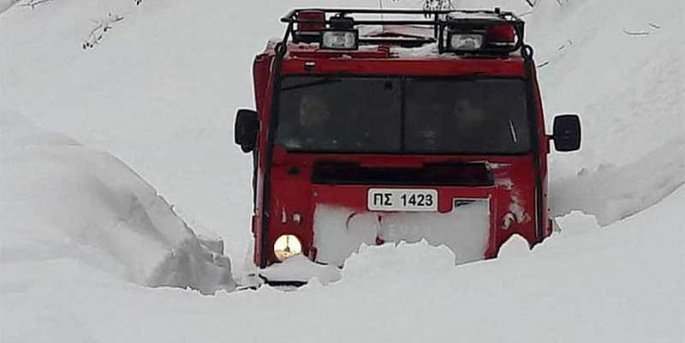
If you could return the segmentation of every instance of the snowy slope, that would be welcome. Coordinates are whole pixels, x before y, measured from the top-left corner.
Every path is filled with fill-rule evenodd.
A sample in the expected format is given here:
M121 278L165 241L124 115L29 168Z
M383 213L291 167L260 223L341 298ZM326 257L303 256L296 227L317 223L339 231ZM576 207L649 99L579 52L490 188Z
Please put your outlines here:
M323 288L315 283L295 292L284 293L265 287L259 290L205 297L175 289L152 290L120 283L97 273L90 273L61 261L31 265L22 272L5 269L3 274L13 273L13 285L3 284L3 309L3 338L9 342L50 342L57 331L64 342L223 342L227 340L259 342L288 338L303 342L396 341L561 342L683 342L683 277L677 276L685 260L681 243L685 238L683 225L673 225L680 220L685 194L682 188L656 207L597 232L568 237L558 237L529 255L454 267L448 248L434 249L426 245L370 248L348 261L341 282Z
M685 201L682 184L685 180L683 70L685 11L681 0L626 3L618 0L542 0L533 14L527 14L529 41L535 45L547 116L561 111L581 112L586 136L581 153L553 155L551 168L553 204L562 230L533 253L521 252L513 241L502 259L455 267L450 252L422 245L365 249L349 261L341 281L322 288L315 283L297 292L283 293L265 287L256 292L221 293L211 298L179 289L151 289L126 281L106 262L94 266L86 250L62 250L52 241L45 248L58 253L37 256L30 264L7 258L18 253L31 257L35 250L23 244L35 230L24 230L15 223L32 222L15 212L12 221L1 220L0 281L0 342L167 342L294 339L301 341L427 341L434 340L565 342L685 342L684 264L682 211ZM68 135L84 145L109 152L131 167L179 211L194 230L205 227L223 237L235 268L239 268L249 246L250 160L232 145L232 118L236 107L252 107L251 60L270 36L279 36L283 28L275 19L292 7L315 3L288 0L279 2L165 1L144 0L138 7L133 0L55 0L30 8L19 4L0 14L0 111L4 122L9 108L41 126ZM353 0L343 5L377 6L376 1ZM526 9L520 0L504 3L522 13ZM14 162L3 159L2 172L18 169ZM385 5L416 6L416 1L401 1ZM44 174L23 169L28 178ZM84 43L96 43L93 49L82 49ZM3 219L11 208L2 204Z
M582 114L583 149L576 154L551 154L551 206L556 217L577 209L596 216L605 225L651 206L685 182L685 82L685 36L681 35L685 27L685 2L674 0L645 1L591 0L563 0L557 1L539 1L532 14L520 0L509 5L527 21L527 42L534 47L547 118L550 125L554 114L573 112ZM501 5L503 1L481 0L461 0L460 4L472 7Z
M105 271L122 279L145 286L161 286L190 287L205 293L213 293L218 289L230 290L234 288L229 260L221 250L209 250L217 244L205 244L172 211L168 204L148 185L122 163L108 154L89 149L66 137L39 129L20 116L4 113L0 128L2 139L0 181L0 204L3 210L0 247L3 263L7 263L10 270L21 270L24 266L63 258L83 261L91 267Z
M557 215L576 209L597 216L601 224L610 223L654 204L685 182L685 83L685 38L682 34L685 24L685 2L678 1L631 2L629 6L623 1L603 1L601 7L591 1L566 1L562 7L551 1L541 4L538 15L530 21L531 42L537 47L543 93L547 114L575 111L582 114L585 149L576 154L552 156L552 207Z
M0 14L10 8L18 2L18 0L1 0L0 3Z

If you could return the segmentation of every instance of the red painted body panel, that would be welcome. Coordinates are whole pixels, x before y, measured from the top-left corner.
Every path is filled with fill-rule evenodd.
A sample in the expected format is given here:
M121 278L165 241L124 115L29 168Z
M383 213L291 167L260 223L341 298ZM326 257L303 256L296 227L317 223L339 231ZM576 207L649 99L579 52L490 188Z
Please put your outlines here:
M317 204L333 204L360 211L366 211L367 191L375 185L336 186L311 184L312 167L316 161L354 162L363 166L406 167L421 167L424 163L447 162L486 162L490 167L496 184L492 187L424 187L416 186L399 188L430 188L439 190L439 212L449 212L452 198L490 198L491 223L488 247L484 254L485 258L495 257L502 244L514 234L520 234L533 246L551 234L547 205L547 157L549 145L545 130L541 101L536 82L533 78L539 152L539 169L542 191L543 220L542 237L536 233L536 190L537 178L533 153L517 156L462 156L322 154L288 153L276 145L271 161L267 160L266 147L273 94L272 75L274 57L273 44L269 44L264 54L257 56L254 66L255 97L261 125L257 146L255 209L252 227L255 239L255 262L263 267L277 261L271 248L264 252L262 246L272 247L277 237L286 233L297 235L303 243L303 252L313 251L313 215ZM320 52L308 45L298 46L291 46L282 64L281 76L300 74L396 75L411 76L460 77L477 75L526 78L526 72L523 59L519 56L503 58L486 58L404 57L391 54L387 48L381 47L354 52ZM263 196L266 168L270 168L270 210L265 217ZM293 212L301 214L303 220L298 224L291 220ZM264 231L263 218L268 218L268 232ZM266 264L260 263L266 255Z

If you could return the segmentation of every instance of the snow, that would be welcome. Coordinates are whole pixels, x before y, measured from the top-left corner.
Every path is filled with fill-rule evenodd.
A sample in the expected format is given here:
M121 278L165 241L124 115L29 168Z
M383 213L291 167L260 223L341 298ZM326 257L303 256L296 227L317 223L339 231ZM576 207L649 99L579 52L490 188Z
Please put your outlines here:
M396 242L405 241L411 243L416 243L423 239L432 246L446 245L454 255L455 265L483 259L487 245L490 222L489 221L489 202L486 198L481 200L471 200L463 201L460 205L457 200L452 211L444 214L420 213L400 213L384 217L381 222L379 237L386 242Z
M681 342L685 341L685 288L682 209L685 204L682 169L684 121L685 3L679 0L628 2L617 0L540 1L531 14L523 0L461 0L459 4L512 9L527 21L527 40L534 45L548 122L555 113L580 112L585 137L580 153L550 155L550 195L559 231L530 253L516 236L507 243L499 259L454 266L454 256L446 246L434 247L427 243L362 246L346 260L340 281L314 282L292 293L263 287L256 291L218 292L213 296L176 288L146 286L165 283L154 270L189 275L166 254L171 249L195 257L191 275L227 275L226 261L218 255L220 236L232 261L250 260L251 159L231 143L233 109L252 105L251 59L284 27L275 20L293 6L332 5L322 1L255 1L228 4L222 0L160 2L56 0L30 7L0 2L0 111L2 145L0 231L0 342L185 342L264 341L294 337L299 341L436 341L455 340L489 342ZM81 47L110 14L125 18L114 23L91 50ZM235 265L234 278L242 279L251 265ZM377 6L377 2L353 0L339 6ZM22 122L21 115L42 127L64 134L52 134ZM413 1L383 2L387 6L417 6ZM197 240L189 229L208 232ZM202 240L216 244L203 249ZM121 221L120 231L108 230ZM173 207L188 227L169 208Z
M49 263L54 260L67 259L110 273L124 280L152 287L166 286L189 287L205 293L213 293L219 289L234 289L229 259L219 251L213 252L203 246L215 244L210 240L200 241L182 220L177 218L167 203L147 184L132 171L111 155L87 148L66 137L39 129L18 114L3 114L1 125L2 139L0 178L2 182L0 201L3 211L3 224L0 228L4 240L0 243L3 263L11 262L11 267L40 262Z
M391 52L395 55L402 58L410 58L415 57L419 58L429 56L435 56L438 52L438 47L437 43L432 43L419 47L412 48L398 47L392 47ZM444 58L456 59L459 58L455 55L444 55L443 59Z
M527 240L518 234L514 234L501 247L498 253L498 258L503 259L513 257L521 257L529 255L531 252L530 246Z
M477 339L482 342L508 341L512 338L535 342L564 341L593 341L597 336L608 342L680 342L682 337L683 280L674 277L684 258L682 250L683 227L672 224L679 217L685 194L681 188L655 207L597 232L567 237L561 234L527 256L506 258L453 267L451 254L446 247L432 248L425 243L399 246L364 247L347 262L341 281L322 288L316 283L297 291L284 293L265 287L258 290L204 297L174 289L151 290L125 285L57 265L50 266L61 271L61 275L37 273L31 281L32 289L3 285L3 305L13 308L3 320L7 328L3 333L7 341L49 341L48 333L60 332L65 341L95 341L182 342L186 341L221 342L231 337L244 341L271 340L289 332L305 342L364 340L379 341L386 339L405 341L462 339ZM644 227L660 229L658 235Z
M423 240L433 246L445 245L453 252L455 265L483 259L488 240L489 224L489 201L477 200L456 201L453 210L447 213L415 212L405 212L380 214L376 212L357 213L351 210L335 206L321 204L317 205L314 217L314 244L317 248L317 261L343 267L347 258L358 251L361 245L374 245L378 243L396 243L403 242L416 243Z
M500 15L494 13L478 12L473 13L456 11L448 14L447 17L448 19L457 20L463 20L467 19L476 20L489 20L496 19L494 20L500 19Z
M17 2L13 0L3 0L1 1L0 2L0 15L11 7Z
M580 210L585 213L595 215L601 225L606 225L636 213L648 207L653 205L685 183L685 135L673 139L662 146L644 155L641 159L623 166L619 168L613 165L600 165L594 172L582 168L576 175L556 180L556 194L552 206L557 216L565 214L572 210Z
M314 244L317 248L317 255L316 259L324 263L330 263L337 266L343 266L345 260L359 249L362 244L371 245L375 244L380 226L377 216L372 213L364 213L355 215L355 213L347 209L327 205L319 204L316 208L314 215Z
M297 255L281 263L273 265L260 271L259 274L271 282L309 282L315 279L320 285L325 285L341 280L341 272L336 266L332 265L316 264L303 255Z

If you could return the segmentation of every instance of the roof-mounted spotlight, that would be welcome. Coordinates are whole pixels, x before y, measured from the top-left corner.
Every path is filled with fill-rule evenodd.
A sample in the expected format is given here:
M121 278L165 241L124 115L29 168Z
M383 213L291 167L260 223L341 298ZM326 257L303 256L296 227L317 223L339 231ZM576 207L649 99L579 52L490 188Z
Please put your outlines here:
M320 47L323 49L344 50L354 50L358 49L359 41L359 34L358 30L327 30L322 32L321 37Z

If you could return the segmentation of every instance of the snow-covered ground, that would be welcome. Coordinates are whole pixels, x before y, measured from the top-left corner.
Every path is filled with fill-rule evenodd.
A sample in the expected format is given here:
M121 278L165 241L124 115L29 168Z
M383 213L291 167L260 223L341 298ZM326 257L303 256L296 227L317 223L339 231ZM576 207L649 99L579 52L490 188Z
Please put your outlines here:
M547 116L571 110L582 114L584 135L582 152L551 156L551 188L553 211L562 230L530 254L512 240L500 259L454 267L450 250L421 244L364 248L348 260L341 280L323 287L315 281L299 291L285 293L268 288L210 296L175 288L147 288L162 285L190 286L206 290L231 287L230 268L215 239L197 239L201 236L222 236L238 278L250 243L250 159L232 145L232 119L236 108L252 106L251 60L271 36L279 36L283 29L276 19L293 6L331 3L322 1L234 2L217 1L94 0L9 1L0 1L0 133L2 140L0 192L0 342L200 342L289 340L306 341L427 341L431 340L565 342L685 342L685 227L683 221L685 170L685 4L680 0L629 2L618 0L541 0L535 11L523 17L529 22L528 39L535 46ZM502 0L500 5L525 13L524 1ZM343 6L376 6L378 1L352 0ZM417 7L417 1L404 0L385 5ZM464 4L488 6L498 1L464 0Z
M78 260L107 271L124 279L146 286L163 286L190 287L209 294L219 289L232 290L235 286L232 279L229 259L223 255L223 249L209 250L223 243L200 238L175 215L170 207L154 190L123 164L111 155L89 149L68 138L37 128L20 116L4 114L0 123L2 138L0 181L3 224L0 228L3 237L2 250L2 263L11 263L9 270L22 271L25 265L48 260L65 258Z

